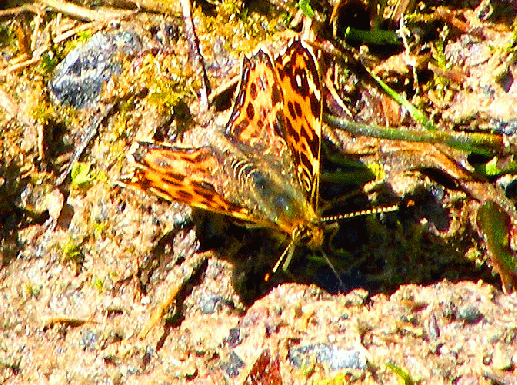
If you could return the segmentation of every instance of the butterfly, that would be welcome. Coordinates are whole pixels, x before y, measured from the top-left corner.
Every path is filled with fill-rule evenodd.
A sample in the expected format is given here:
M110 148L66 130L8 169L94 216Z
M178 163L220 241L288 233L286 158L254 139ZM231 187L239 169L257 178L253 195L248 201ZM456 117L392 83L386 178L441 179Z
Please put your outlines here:
M318 204L320 175L321 129L322 105L318 65L312 48L302 40L296 39L290 42L284 52L275 57L262 47L252 56L243 59L240 81L230 117L225 127L206 136L206 142L196 146L173 145L163 143L137 142L129 158L135 166L132 176L123 182L131 187L155 194L167 200L179 202L194 207L230 216L250 225L268 228L288 242L287 251L303 243L313 249L321 248L324 232L321 219L318 213Z

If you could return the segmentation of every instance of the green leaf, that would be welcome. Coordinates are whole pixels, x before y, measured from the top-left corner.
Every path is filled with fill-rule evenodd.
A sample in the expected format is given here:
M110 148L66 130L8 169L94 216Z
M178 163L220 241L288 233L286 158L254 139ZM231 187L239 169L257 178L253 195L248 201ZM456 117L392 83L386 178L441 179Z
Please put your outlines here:
M402 385L412 385L415 383L410 375L407 371L400 367L394 364L390 363L388 363L384 364L398 376L399 382Z
M298 5L299 7L305 15L311 18L315 17L314 16L314 11L311 6L310 4L310 0L299 0Z
M502 281L505 292L509 292L517 286L517 262L511 247L510 242L513 224L509 215L498 205L494 201L487 200L479 207L476 217L476 223L483 234L486 242L487 247L490 252L491 260L494 266L499 273Z
M90 174L90 170L91 166L89 163L82 163L78 162L72 167L71 174L71 184L77 186L83 186L91 182L92 178Z

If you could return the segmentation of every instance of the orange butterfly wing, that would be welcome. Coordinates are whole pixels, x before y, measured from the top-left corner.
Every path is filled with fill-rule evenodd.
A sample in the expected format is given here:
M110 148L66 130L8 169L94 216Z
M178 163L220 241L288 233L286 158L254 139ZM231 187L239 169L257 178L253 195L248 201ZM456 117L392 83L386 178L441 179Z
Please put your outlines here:
M210 147L190 148L183 148L145 142L138 142L136 147L131 156L137 166L132 176L123 182L128 185L146 191L151 191L162 198L179 202L195 207L221 213L229 214L242 219L250 219L251 215L250 210L224 197L221 191L221 179L216 177L222 166L219 160L214 156Z
M284 54L273 60L271 55L262 49L250 58L243 59L242 75L239 88L228 124L223 132L215 132L207 137L210 143L196 148L173 147L148 143L139 143L132 156L137 168L131 178L124 183L140 189L151 191L168 200L174 200L195 207L222 213L264 226L276 227L289 235L301 224L315 222L319 180L319 160L321 129L320 121L321 106L318 71L312 51L300 41L294 40Z
M313 50L300 40L294 40L287 48L285 53L276 57L275 64L284 98L283 112L285 117L285 129L283 136L291 153L298 177L307 197L313 208L317 208L317 201L319 194L320 159L321 143L321 124L322 106L319 74Z

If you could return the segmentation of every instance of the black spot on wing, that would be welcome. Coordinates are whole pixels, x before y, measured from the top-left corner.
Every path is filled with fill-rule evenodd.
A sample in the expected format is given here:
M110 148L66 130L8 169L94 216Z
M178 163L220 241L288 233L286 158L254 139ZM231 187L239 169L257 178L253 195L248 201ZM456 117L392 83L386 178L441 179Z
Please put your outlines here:
M274 84L272 88L272 102L273 106L274 106L280 102L282 101L282 92L278 84Z
M255 100L257 97L257 87L255 83L252 83L250 86L250 95L253 100Z
M294 130L294 129L290 120L288 119L284 119L284 125L286 133L292 137L291 143L298 143L300 140L300 136L298 132Z
M253 104L250 102L249 102L246 107L246 115L249 120L253 120L255 113Z
M193 187L196 194L201 196L208 201L209 201L213 198L216 193L215 189L212 185L205 182L192 182Z
M273 125L273 128L276 134L283 138L285 138L286 134L286 129L285 124L286 120L284 115L282 111L278 110L276 113L275 118Z
M288 108L291 118L295 119L296 118L296 114L294 106L294 104L290 99L287 103Z
M313 154L316 159L319 155L319 148L320 144L319 143L319 139L314 140L314 138L312 138L308 140L308 145L310 149L311 154Z
M180 186L184 180L185 179L185 175L175 173L167 172L166 177L164 177L165 181L170 184L177 185L175 186Z
M310 95L310 106L312 114L318 118L320 117L321 105L320 101L316 95L314 93Z
M193 200L193 196L191 193L181 189L178 189L176 192L177 195L179 200L183 200L184 202L188 202Z
M301 118L303 114L300 103L298 102L294 102L294 109L298 118Z
M306 169L311 170L312 168L311 162L310 161L306 153L304 152L300 152L300 158L301 164L303 164Z

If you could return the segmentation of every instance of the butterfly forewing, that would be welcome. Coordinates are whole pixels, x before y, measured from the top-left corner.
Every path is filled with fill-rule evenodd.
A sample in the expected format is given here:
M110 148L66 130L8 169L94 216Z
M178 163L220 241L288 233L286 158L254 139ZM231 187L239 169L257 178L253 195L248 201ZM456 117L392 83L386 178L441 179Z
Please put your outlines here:
M284 122L285 131L283 136L292 155L299 181L305 192L307 198L315 209L317 208L317 201L319 193L320 152L321 140L321 121L322 107L319 74L317 64L312 49L300 40L294 40L287 48L285 54L276 57L275 63L284 97L283 113L285 117Z
M171 147L154 143L138 142L131 155L134 163L138 165L131 177L124 181L127 185L146 191L151 191L162 198L183 203L194 207L231 215L241 219L250 219L251 215L250 210L237 204L233 201L225 198L222 191L221 180L217 176L222 166L218 158L214 156L210 147L190 148Z

